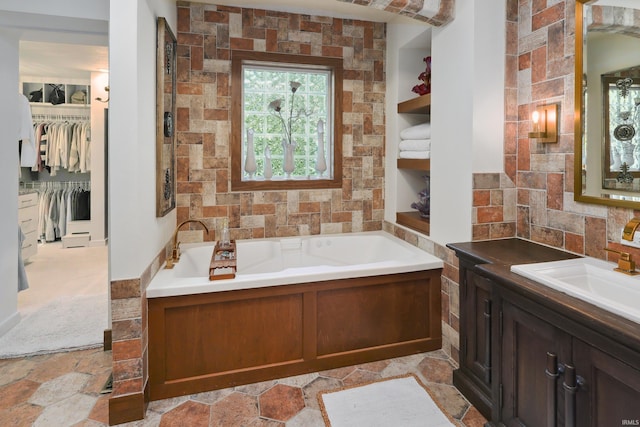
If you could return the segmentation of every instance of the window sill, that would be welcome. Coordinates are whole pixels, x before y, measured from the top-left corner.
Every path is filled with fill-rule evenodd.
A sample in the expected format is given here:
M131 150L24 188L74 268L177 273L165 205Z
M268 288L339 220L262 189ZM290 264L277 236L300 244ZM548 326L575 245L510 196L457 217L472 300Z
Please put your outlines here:
M249 181L232 181L231 186L231 191L257 191L280 190L294 190L315 189L342 188L342 182L341 178L331 180L327 179L280 179L262 180L258 179Z

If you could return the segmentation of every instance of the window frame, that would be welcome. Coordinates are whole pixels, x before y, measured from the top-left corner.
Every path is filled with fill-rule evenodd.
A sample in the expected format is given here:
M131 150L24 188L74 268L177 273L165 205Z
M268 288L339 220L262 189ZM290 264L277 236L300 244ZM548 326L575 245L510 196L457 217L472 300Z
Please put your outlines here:
M231 191L264 190L285 190L342 188L342 134L343 72L342 59L263 52L245 51L232 51L231 72ZM242 67L245 62L258 63L260 62L324 66L331 70L333 77L333 154L333 178L324 178L269 180L242 180L242 120L243 92Z

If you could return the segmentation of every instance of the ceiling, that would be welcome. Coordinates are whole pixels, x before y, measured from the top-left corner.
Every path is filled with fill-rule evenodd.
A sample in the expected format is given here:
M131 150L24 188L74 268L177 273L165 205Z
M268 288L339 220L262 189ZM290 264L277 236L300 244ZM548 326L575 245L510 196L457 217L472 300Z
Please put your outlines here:
M27 37L23 37L20 46L20 76L29 76L77 78L88 79L91 72L108 70L108 48L103 39L91 36L85 27L74 32L50 30L42 34L32 31ZM335 0L325 0L310 2L303 0L199 0L204 3L263 9L363 20L420 25L424 24L406 17L369 7L365 7ZM95 23L89 23L92 28L96 29Z
M52 77L61 76L72 79L89 79L91 72L95 72L108 70L108 48L104 46L30 41L20 41L20 76L32 76Z

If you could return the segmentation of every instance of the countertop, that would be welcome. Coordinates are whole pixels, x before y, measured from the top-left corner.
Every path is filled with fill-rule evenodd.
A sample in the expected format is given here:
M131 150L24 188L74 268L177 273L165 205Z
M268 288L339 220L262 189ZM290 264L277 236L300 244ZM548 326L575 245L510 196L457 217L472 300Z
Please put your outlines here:
M615 341L612 345L629 348L636 352L640 352L640 325L618 315L519 275L510 271L511 265L577 258L577 255L516 238L488 241L456 243L446 245L459 255L471 259L475 264L473 268L476 273L493 281L507 292L517 293L566 317L568 321L579 323L586 333L598 333Z
M446 244L458 254L463 254L465 257L473 259L474 263L479 264L498 264L508 266L520 264L543 262L574 258L578 258L579 256L564 251L516 238L503 239L487 241L467 242Z

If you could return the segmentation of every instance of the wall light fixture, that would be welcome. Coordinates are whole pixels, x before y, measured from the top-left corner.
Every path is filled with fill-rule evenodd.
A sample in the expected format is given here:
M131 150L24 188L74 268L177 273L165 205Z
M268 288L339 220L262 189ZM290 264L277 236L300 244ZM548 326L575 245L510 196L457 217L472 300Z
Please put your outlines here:
M558 139L558 128L557 123L558 105L556 104L538 106L532 113L531 119L532 125L532 131L528 133L528 137L542 143L556 143Z

